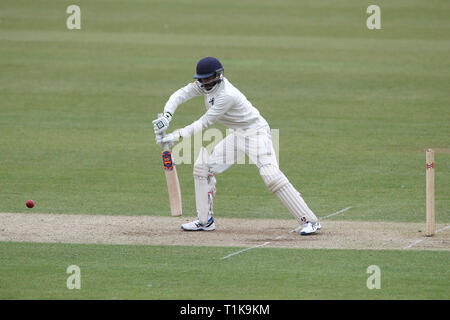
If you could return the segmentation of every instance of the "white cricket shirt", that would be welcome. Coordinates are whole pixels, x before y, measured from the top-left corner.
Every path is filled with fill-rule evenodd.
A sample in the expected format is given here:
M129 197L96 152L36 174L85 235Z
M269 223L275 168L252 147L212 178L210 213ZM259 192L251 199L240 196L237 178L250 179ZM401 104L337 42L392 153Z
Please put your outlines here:
M261 116L259 112L247 99L247 98L224 77L222 81L211 90L211 92L205 93L196 82L191 83L180 89L171 95L164 108L164 112L169 112L173 115L179 105L197 96L205 95L204 99L207 111L200 119L180 130L181 137L185 138L195 134L217 122L231 129L257 129L268 125L266 120Z

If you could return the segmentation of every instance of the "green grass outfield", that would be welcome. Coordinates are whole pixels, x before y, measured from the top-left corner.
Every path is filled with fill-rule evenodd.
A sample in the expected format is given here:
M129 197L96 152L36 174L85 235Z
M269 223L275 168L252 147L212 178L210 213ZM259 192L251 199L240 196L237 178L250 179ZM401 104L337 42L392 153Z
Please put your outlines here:
M36 1L3 0L0 4L0 212L21 212L169 216L166 184L151 122L173 91L192 80L196 63L202 56L217 56L224 64L226 77L238 87L280 134L280 167L318 216L325 216L352 205L352 210L331 219L368 221L425 222L425 148L436 149L436 222L450 224L450 22L450 2L443 0L422 1L416 0L376 1L381 8L382 30L367 30L366 25L368 1L270 1L266 0L224 1L120 1L80 0L75 3L81 7L81 30L66 30L67 7L75 2L50 0ZM448 251L436 252L258 249L225 262L216 260L237 248L148 247L11 243L0 243L0 298L147 299L219 298L230 299L379 298L394 299L449 298ZM254 166L237 165L217 178L216 216L234 218L290 218L290 214L267 189ZM194 217L195 206L191 163L177 166L183 194L184 216ZM201 97L179 107L170 128L180 128L199 118L205 110ZM83 289L76 292L65 289L66 266L79 263L83 273ZM373 263L382 269L382 290L368 290L365 286L366 268ZM316 289L306 292L300 288L315 279ZM37 203L31 211L24 206L29 198Z
M2 275L0 282L0 298L5 299L164 299L202 300L281 299L287 300L302 299L448 299L448 252L328 250L260 249L225 260L219 259L236 248L134 246L124 245L77 245L57 244L1 243L0 271ZM366 283L369 275L366 268L376 264L381 270L381 288L369 290ZM77 265L80 269L80 289L69 290L66 284L70 275L66 271L69 265Z

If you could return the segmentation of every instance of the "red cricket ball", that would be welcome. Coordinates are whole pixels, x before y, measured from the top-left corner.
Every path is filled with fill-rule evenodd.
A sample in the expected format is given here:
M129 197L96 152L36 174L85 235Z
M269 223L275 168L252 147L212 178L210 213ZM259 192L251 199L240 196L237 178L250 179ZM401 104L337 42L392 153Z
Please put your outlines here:
M26 202L26 206L29 208L33 208L35 204L33 200L29 200Z

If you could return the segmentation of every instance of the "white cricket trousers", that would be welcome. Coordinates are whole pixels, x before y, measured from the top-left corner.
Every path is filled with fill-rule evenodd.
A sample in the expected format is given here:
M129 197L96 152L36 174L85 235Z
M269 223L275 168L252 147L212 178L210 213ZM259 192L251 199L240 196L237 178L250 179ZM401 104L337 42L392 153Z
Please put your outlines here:
M282 172L280 171L275 151L272 142L270 127L266 126L258 129L239 129L233 130L221 141L215 146L212 153L207 160L210 174L215 175L223 172L236 163L244 163L245 155L249 156L250 161L258 167L260 174L269 190L277 196L300 224L308 222L317 222L318 219L302 198L301 194L297 191Z

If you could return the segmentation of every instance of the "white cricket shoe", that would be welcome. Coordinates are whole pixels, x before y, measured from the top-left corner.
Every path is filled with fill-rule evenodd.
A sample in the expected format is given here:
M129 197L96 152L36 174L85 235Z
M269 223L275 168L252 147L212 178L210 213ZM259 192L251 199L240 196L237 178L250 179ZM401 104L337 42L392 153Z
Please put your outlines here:
M302 229L300 233L302 235L307 235L312 234L321 229L321 227L320 222L309 222L309 221L304 224Z
M206 225L202 225L198 219L192 222L186 223L181 225L181 229L187 231L214 231L215 229L214 217L210 217Z

